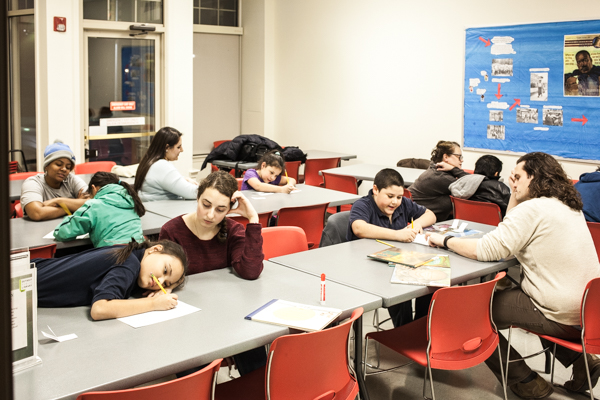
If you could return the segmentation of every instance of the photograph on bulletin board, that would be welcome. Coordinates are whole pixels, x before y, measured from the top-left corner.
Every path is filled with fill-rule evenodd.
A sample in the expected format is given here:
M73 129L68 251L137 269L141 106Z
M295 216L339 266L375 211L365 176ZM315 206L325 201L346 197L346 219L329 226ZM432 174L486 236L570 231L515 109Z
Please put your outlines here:
M522 153L543 151L560 157L585 160L600 160L600 21L595 20L477 28L466 29L464 100L464 148Z

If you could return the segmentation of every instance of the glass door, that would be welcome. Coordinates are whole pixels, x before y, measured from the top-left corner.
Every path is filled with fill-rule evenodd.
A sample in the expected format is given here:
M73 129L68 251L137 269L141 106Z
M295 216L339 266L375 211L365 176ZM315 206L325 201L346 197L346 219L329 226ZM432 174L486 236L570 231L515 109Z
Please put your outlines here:
M129 165L138 163L147 150L152 136L161 125L160 38L159 34L148 34L141 37L130 37L128 33L99 32L87 31L85 35L87 67L86 72L86 105L89 113L87 127L85 131L86 146L89 150L89 161L114 161L119 165Z

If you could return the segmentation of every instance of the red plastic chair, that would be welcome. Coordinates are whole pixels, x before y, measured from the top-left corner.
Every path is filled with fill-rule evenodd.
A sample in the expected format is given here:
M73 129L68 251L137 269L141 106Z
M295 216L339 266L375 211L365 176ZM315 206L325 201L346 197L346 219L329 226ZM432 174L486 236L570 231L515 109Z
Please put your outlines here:
M502 221L502 217L500 208L497 204L493 203L474 201L456 198L457 197L450 196L454 210L454 218L496 226Z
M299 170L301 163L301 161L286 161L285 164L286 171L289 178L293 178L298 184L299 180Z
M323 172L324 186L325 188L338 191L354 194L358 194L358 186L356 178L352 176L339 175ZM329 207L326 211L330 214L334 214L340 211L351 211L352 205L350 204L334 207Z
M327 203L308 206L283 208L278 211L277 226L297 226L303 229L307 238L308 249L317 248L319 245L322 233L324 227L325 215L328 204Z
M123 390L99 392L92 392L84 393L78 396L76 400L162 400L167 399L190 400L210 400L214 398L214 391L217 375L222 359L219 359L214 361L206 367L199 371L181 378L158 384L144 387Z
M551 370L551 384L553 385L553 379L556 348L557 344L571 350L585 354L600 354L600 278L595 278L587 283L582 299L581 308L581 341L576 342L568 340L531 332L542 338L554 343L553 356L553 360ZM585 358L585 365L587 376L588 387L592 387L588 362ZM509 328L508 344L510 350L511 337L513 326ZM594 400L593 390L590 390L590 399ZM509 362L507 362L506 376L507 376Z
M304 183L308 185L315 186L319 186L323 187L324 185L323 177L318 173L323 170L339 167L340 163L340 158L325 158L323 159L307 159L305 166Z
M9 175L9 179L10 181L19 180L24 180L32 176L39 174L41 172L37 172L34 171L30 172L26 172L14 173Z
M600 261L600 223L588 222L587 221L587 225L590 232L598 255Z
M215 149L221 145L223 143L231 141L232 140L217 140L219 141L215 141L214 140L213 145Z
M433 384L432 369L456 370L470 368L483 362L497 350L500 358L499 335L492 319L491 310L494 289L497 281L506 275L500 271L493 280L480 284L442 288L433 293L428 316L391 330L367 333L366 338L365 349L368 349L369 340L374 340L427 368L423 386L423 394L425 398L427 377L429 377L432 398L435 399ZM505 400L507 387L503 384ZM365 378L367 372L365 364ZM368 355L365 354L365 363ZM463 306L469 303L469 307Z
M14 205L14 209L15 217L18 218L23 218L24 214L23 213L22 205L21 205L20 201L16 201Z
M359 390L356 378L350 374L348 364L348 345L350 326L363 314L363 308L354 310L349 320L337 326L316 332L282 336L274 340L270 347L267 366L236 379L217 385L215 393L215 400L236 400L240 399L251 400L307 400L324 400L328 399L347 400L355 399Z
M259 223L262 225L263 229L268 226L269 221L273 213L271 212L267 212L259 214L258 215L259 219ZM229 218L240 223L244 225L245 228L248 223L248 219L244 217L240 216L231 216L227 218ZM235 213L235 210L231 211Z
M278 226L274 227L262 228L263 246L263 251L265 260L280 256L304 251L308 250L306 236L302 228L293 226Z
M18 161L9 161L9 174L13 174L18 172Z
M39 258L53 258L55 254L56 250L56 244L52 243L54 244L51 244L34 248L30 248L30 259Z
M408 190L410 189L404 188L403 197L407 198L412 200L412 195L410 191Z
M238 190L242 190L243 180L243 178L236 178L238 185Z
M462 170L470 174L474 174L474 170L466 169L464 169Z
M92 174L96 172L111 172L112 167L116 166L116 162L112 161L97 161L93 162L88 162L75 165L74 172L76 174Z

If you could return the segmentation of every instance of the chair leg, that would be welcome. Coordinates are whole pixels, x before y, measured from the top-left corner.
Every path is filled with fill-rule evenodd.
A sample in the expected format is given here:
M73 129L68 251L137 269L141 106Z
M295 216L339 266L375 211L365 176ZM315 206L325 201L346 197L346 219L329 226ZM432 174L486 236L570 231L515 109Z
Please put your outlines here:
M551 385L555 386L554 385L553 379L555 367L556 355L557 344L555 342L552 355L551 372ZM550 352L546 352L547 357L548 356Z
M433 380L432 371L429 358L428 357L427 369L426 367L425 374L423 388L423 398L427 400L435 400L435 396L433 384ZM430 398L426 396L426 389L427 377L429 376L431 395L432 397Z
M506 386L507 378L505 378L502 364L501 351L500 347L500 343L498 343L497 347L500 364L502 381L503 391L504 395L504 399L507 400L507 390Z
M546 374L551 373L551 356L549 352L546 352L545 357L545 366L544 371Z
M590 400L595 400L592 386L590 373L589 366L586 354L587 354L585 344L583 340L582 341L582 355L584 358L584 363L585 365L588 384L588 386L590 394Z

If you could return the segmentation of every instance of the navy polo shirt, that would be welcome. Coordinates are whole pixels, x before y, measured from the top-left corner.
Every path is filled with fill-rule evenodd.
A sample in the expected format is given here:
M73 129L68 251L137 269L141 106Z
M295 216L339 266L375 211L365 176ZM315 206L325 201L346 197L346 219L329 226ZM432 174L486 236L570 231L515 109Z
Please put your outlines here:
M114 250L120 250L124 246L113 246L97 248L59 258L47 259L34 259L37 269L38 307L62 307L89 306L99 300L126 299L130 297L132 291L137 285L137 278L140 272L140 263L144 253L144 249L134 250L123 264L115 264Z
M350 214L348 229L346 239L349 241L359 239L352 230L352 223L357 220L362 220L370 224L385 228L397 230L403 229L411 222L411 218L416 219L420 217L426 212L426 208L415 203L410 199L403 197L400 206L394 211L391 223L388 216L381 211L376 204L373 198L373 191L371 188L368 195L356 201L353 205Z

